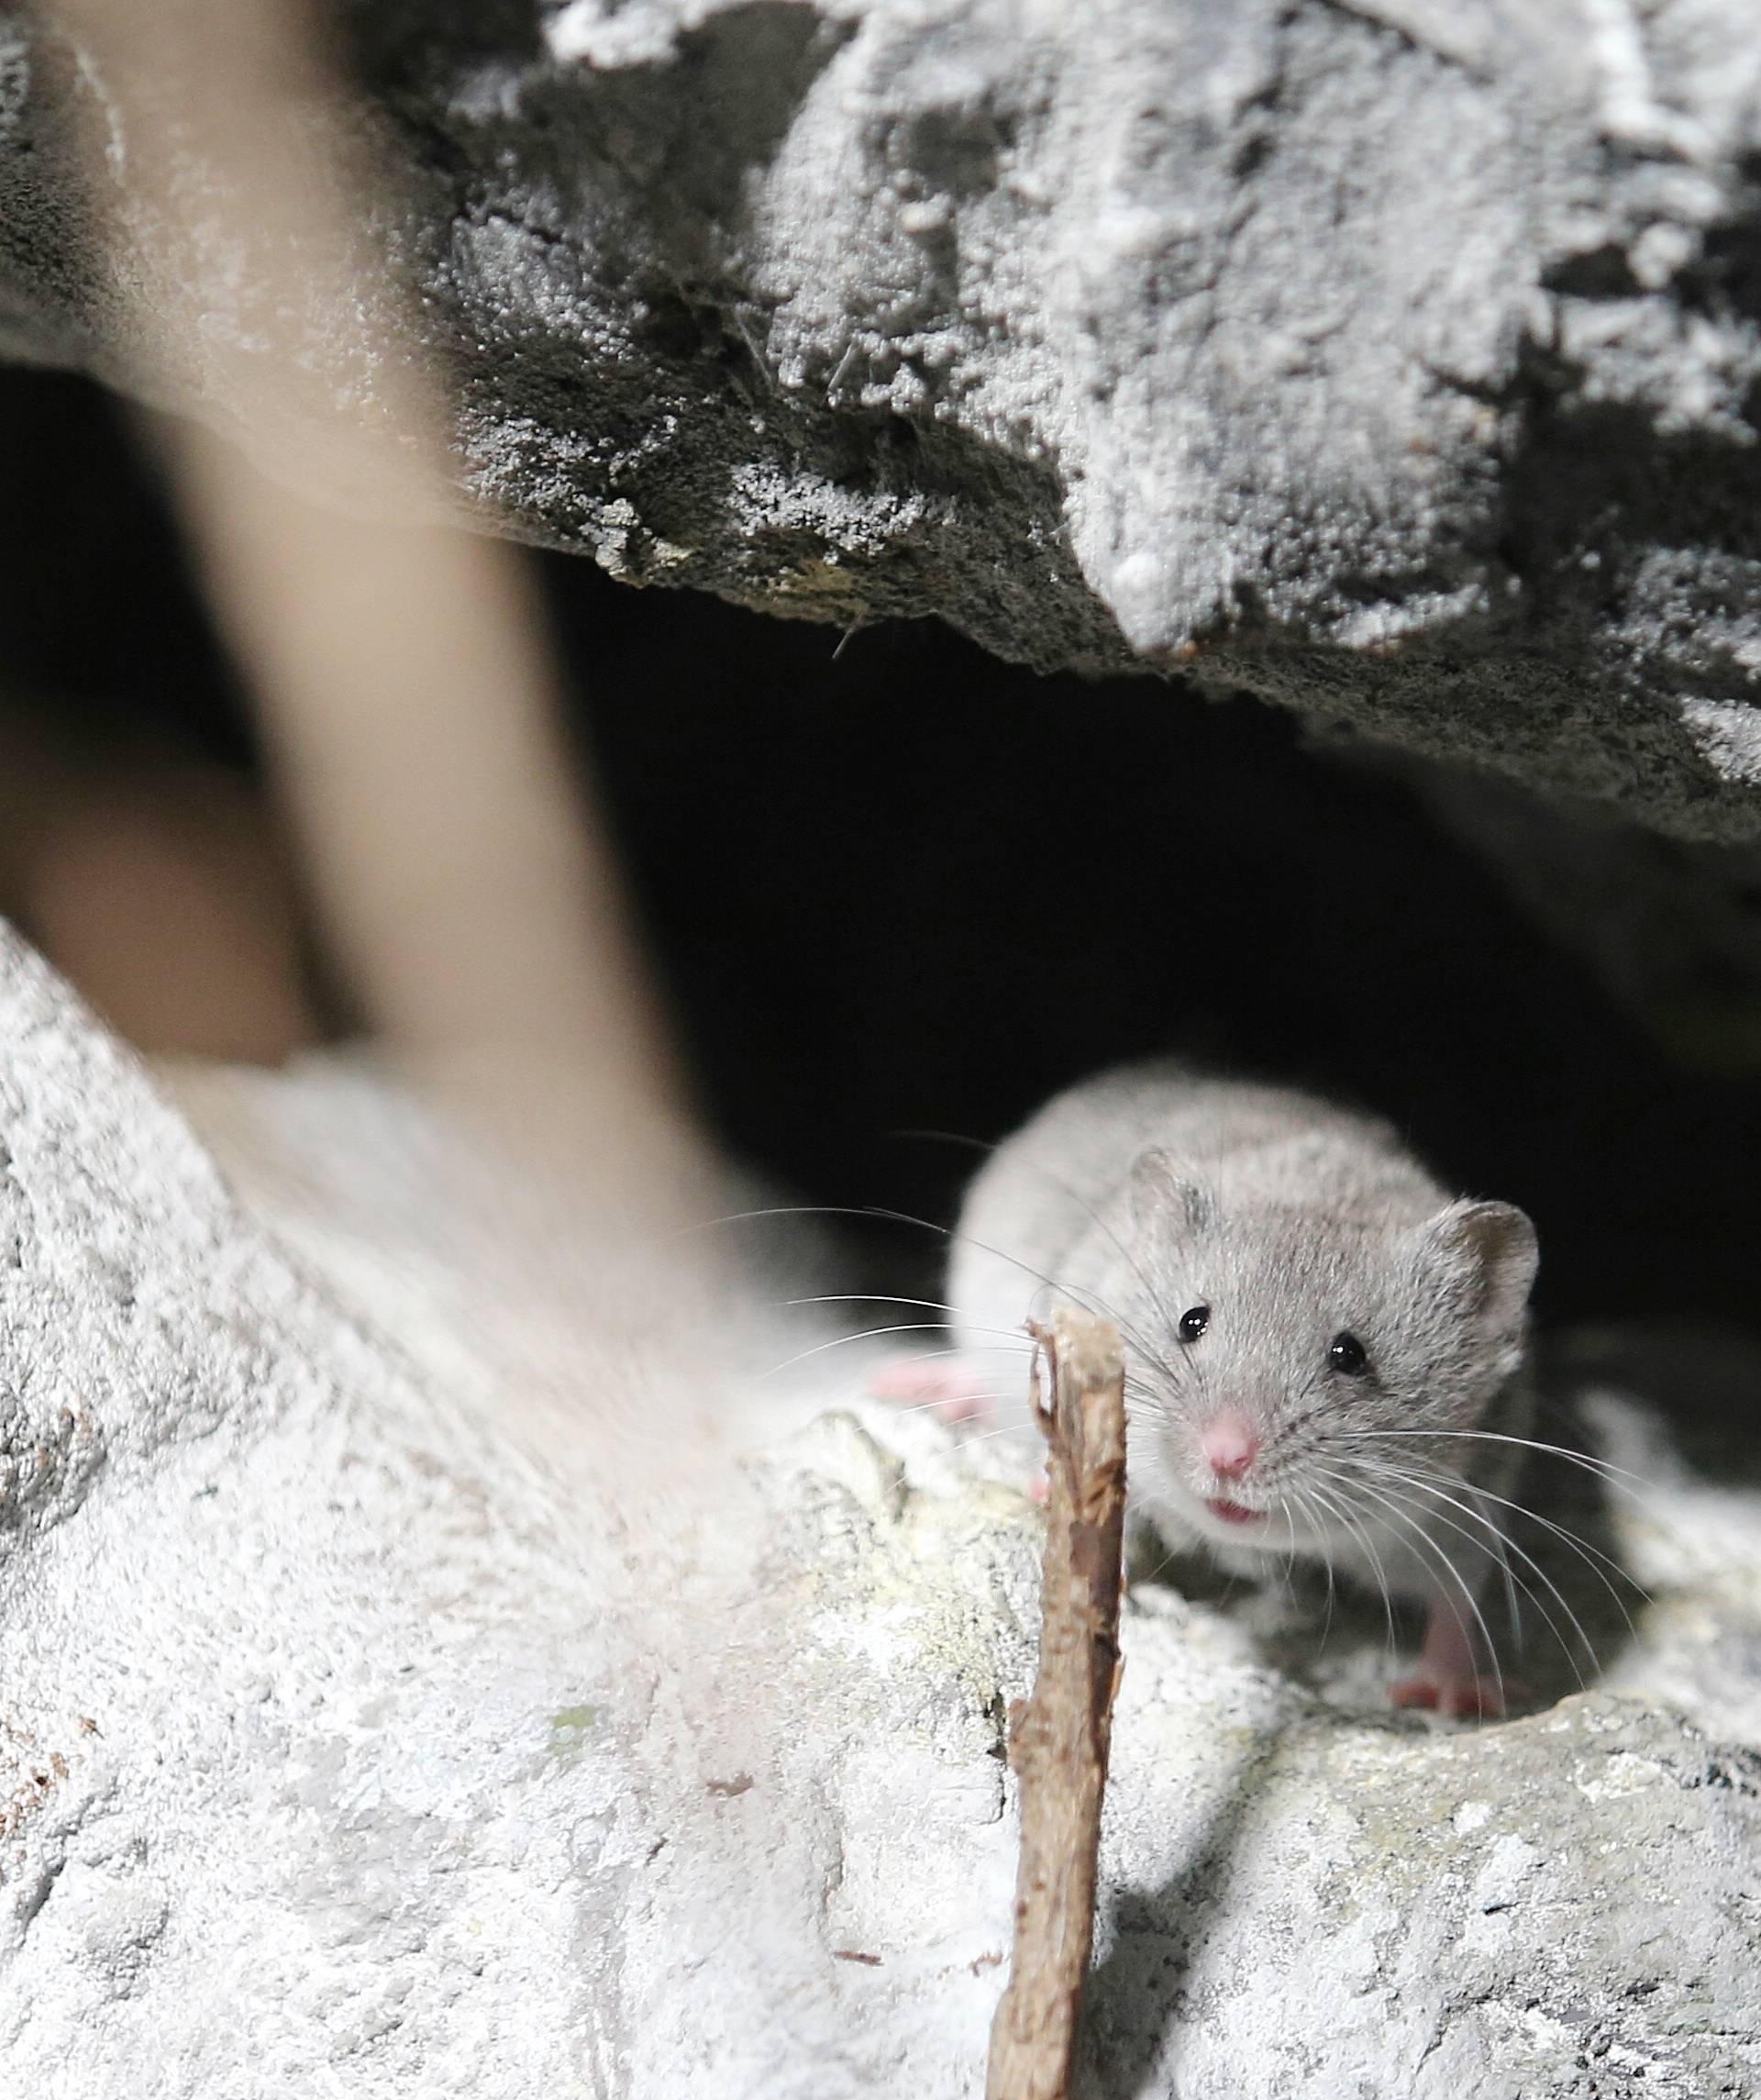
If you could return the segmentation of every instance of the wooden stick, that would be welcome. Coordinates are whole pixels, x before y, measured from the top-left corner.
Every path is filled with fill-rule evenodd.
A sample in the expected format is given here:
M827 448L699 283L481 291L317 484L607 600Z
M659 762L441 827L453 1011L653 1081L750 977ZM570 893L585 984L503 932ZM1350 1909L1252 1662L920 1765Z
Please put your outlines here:
M1034 1407L1050 1446L1040 1650L1035 1690L1013 1716L1010 1758L1020 1780L1022 1828L1011 1976L991 2027L985 2100L1069 2100L1082 1994L1091 1950L1098 1848L1113 1700L1120 1671L1117 1636L1125 1491L1124 1367L1119 1337L1107 1322L1066 1310L1047 1328L1029 1323L1037 1347L1033 1376Z

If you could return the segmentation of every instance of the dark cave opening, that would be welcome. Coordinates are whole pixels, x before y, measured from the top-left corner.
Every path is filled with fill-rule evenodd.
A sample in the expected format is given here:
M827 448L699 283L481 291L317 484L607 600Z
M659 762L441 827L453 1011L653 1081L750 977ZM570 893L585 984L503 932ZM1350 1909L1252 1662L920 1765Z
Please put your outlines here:
M1249 699L1213 704L1154 681L1046 679L1000 662L936 624L892 624L855 633L767 618L692 593L627 589L580 558L537 556L611 817L714 1116L730 1146L799 1201L888 1209L948 1222L976 1141L996 1139L1058 1085L1114 1060L1163 1050L1320 1088L1393 1117L1449 1182L1529 1208L1542 1233L1541 1315L1555 1322L1657 1315L1748 1320L1755 1248L1749 1163L1761 1133L1761 1089L1679 1067L1374 756L1309 746L1296 721ZM20 369L0 378L0 426L17 520L0 617L5 697L46 704L78 739L109 745L150 733L247 770L259 762L248 715L183 567L161 502L116 405L86 381ZM880 1224L857 1235L874 1276L923 1280L936 1265L934 1235Z

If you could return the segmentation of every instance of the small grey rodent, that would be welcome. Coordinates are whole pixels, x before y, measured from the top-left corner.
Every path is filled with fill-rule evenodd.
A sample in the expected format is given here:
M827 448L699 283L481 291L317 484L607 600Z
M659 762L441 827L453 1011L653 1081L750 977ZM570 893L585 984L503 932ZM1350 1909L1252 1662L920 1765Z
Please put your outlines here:
M1501 1522L1532 1406L1526 1372L1527 1303L1538 1256L1529 1218L1508 1204L1451 1199L1383 1123L1292 1092L1206 1077L1168 1061L1113 1070L1061 1094L998 1149L969 1188L954 1243L947 1294L963 1360L1008 1362L998 1394L1004 1424L1033 1434L1014 1330L1060 1295L1112 1316L1126 1342L1130 1493L1172 1544L1208 1541L1231 1566L1265 1569L1306 1555L1430 1606L1423 1657L1392 1696L1456 1715L1499 1710L1502 1695L1476 1597L1505 1551Z

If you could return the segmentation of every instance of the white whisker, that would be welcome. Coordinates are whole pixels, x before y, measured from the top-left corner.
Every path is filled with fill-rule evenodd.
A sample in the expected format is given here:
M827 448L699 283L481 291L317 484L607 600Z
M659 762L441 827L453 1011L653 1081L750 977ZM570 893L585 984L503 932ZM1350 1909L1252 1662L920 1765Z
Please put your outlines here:
M1642 1488L1652 1485L1645 1477L1598 1457L1559 1445L1496 1432L1451 1430L1428 1428L1416 1428L1392 1430L1354 1430L1343 1433L1356 1439L1434 1439L1488 1440L1562 1458L1604 1478L1610 1485L1623 1486L1623 1482L1636 1482ZM1632 1488L1623 1488L1623 1492L1634 1493Z
M1506 1704L1503 1674L1492 1636L1473 1592L1446 1550L1412 1516L1399 1506L1396 1498L1359 1482L1360 1490L1382 1506L1403 1528L1410 1531L1422 1552L1432 1554L1459 1593L1479 1633L1484 1653L1490 1665L1501 1706ZM1445 1592L1443 1598L1471 1649L1474 1628L1469 1627ZM1450 1526L1478 1547L1479 1541L1460 1525Z
M1348 1534L1361 1544L1374 1570L1383 1606L1387 1627L1387 1654L1392 1659L1398 1644L1391 1593L1381 1559L1368 1527L1340 1497L1330 1492L1333 1487L1343 1487L1347 1483L1335 1480L1330 1473L1327 1489L1312 1482L1311 1490L1345 1527Z
M1540 1579L1558 1603L1571 1625L1585 1655L1595 1667L1596 1652L1578 1617L1559 1587L1539 1562L1482 1512L1468 1506L1433 1483L1410 1474L1381 1469L1382 1477L1396 1479L1437 1500L1445 1501L1473 1519L1515 1551ZM1549 1629L1569 1658L1582 1685L1583 1672L1545 1606L1525 1583L1524 1589L1546 1617Z
M1602 1584L1632 1633L1634 1629L1630 1615L1607 1570L1629 1584L1646 1602L1651 1601L1647 1593L1617 1560L1571 1530L1530 1507L1474 1483L1462 1483L1477 1499L1490 1500L1535 1524L1574 1551ZM1501 1539L1505 1536L1501 1527L1493 1527ZM1408 1476L1416 1481L1423 1476Z

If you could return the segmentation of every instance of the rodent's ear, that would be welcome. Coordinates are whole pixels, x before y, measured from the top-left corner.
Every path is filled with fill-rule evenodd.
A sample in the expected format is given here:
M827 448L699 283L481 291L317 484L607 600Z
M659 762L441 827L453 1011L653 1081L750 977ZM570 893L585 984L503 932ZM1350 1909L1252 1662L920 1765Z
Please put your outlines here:
M1193 1238L1204 1232L1216 1221L1216 1202L1207 1188L1191 1178L1173 1156L1160 1150L1148 1150L1134 1162L1129 1180L1128 1198L1133 1225L1141 1231L1172 1228L1179 1238Z
M1431 1218L1422 1231L1431 1257L1470 1292L1474 1310L1484 1326L1493 1332L1507 1332L1517 1325L1529 1297L1538 1265L1538 1245L1534 1225L1523 1212L1509 1204L1462 1199Z

